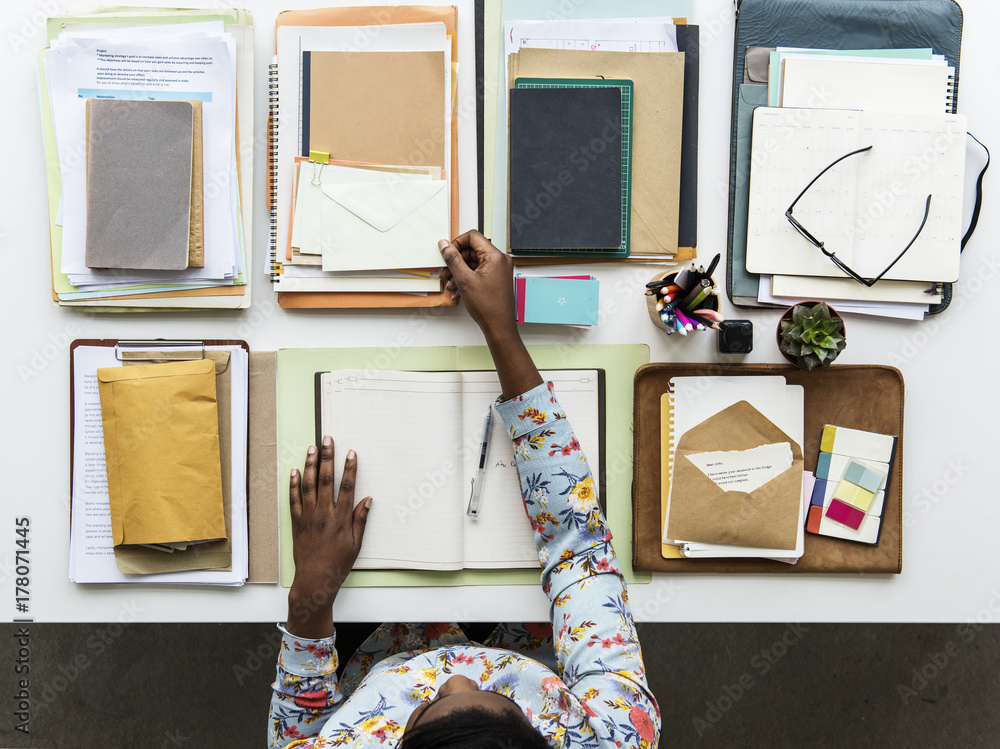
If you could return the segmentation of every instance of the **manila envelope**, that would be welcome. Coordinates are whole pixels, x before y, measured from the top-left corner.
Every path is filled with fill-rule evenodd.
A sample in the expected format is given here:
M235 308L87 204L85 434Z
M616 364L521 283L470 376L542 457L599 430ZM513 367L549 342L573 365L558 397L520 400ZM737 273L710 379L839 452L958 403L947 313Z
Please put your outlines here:
M634 85L631 178L630 256L676 254L678 246L678 229L684 70L684 53L656 53L524 48L510 56L510 79L512 84L519 77L564 78L604 78L632 80Z
M778 549L795 549L802 498L803 457L801 447L746 401L740 401L687 431L679 440L674 463L673 486L669 509L667 537L674 539ZM717 485L688 459L688 455L706 452L745 450L763 445L790 442L793 459L792 466L753 492L727 491Z
M190 546L186 550L167 553L140 545L124 545L113 548L118 569L125 574L151 574L195 570L230 570L232 565L232 490L231 377L229 369L230 355L228 351L189 351L173 349L164 351L122 351L122 360L126 366L146 365L154 362L165 363L201 357L215 361L217 403L219 415L219 434L223 501L226 537L219 540Z
M214 360L202 360L128 367L101 368L97 370L104 436L113 539L113 546L218 539L227 537L224 516Z
M445 140L449 133L446 121L445 56L443 52L314 51L310 53L309 132L309 150L329 153L332 159L384 164L429 165L445 167Z

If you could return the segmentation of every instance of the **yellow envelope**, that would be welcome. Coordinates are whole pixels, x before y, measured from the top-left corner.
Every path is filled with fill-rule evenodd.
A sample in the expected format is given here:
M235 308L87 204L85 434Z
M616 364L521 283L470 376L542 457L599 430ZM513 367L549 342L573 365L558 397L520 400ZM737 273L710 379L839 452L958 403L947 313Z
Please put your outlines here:
M214 361L207 359L183 362L97 369L114 545L160 543L227 538L224 515Z
M687 431L679 440L674 465L668 521L668 538L688 541L783 549L795 549L802 496L803 457L801 447L746 401L740 401ZM783 442L790 443L792 452L792 466L753 492L728 491L721 488L689 459L689 455L706 452L743 450Z

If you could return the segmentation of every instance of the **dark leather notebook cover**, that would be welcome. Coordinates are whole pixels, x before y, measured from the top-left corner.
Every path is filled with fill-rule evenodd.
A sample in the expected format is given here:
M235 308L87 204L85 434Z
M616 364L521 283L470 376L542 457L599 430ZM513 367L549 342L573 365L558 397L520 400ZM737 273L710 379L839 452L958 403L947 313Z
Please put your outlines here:
M697 247L698 126L699 120L698 114L700 66L699 58L700 44L700 28L696 25L676 25L677 47L685 53L684 76L684 105L682 125L682 142L680 176L678 247Z
M754 275L733 263L733 222L737 160L736 123L738 114L739 86L743 83L746 48L779 46L832 49L932 48L934 53L944 55L955 71L951 111L956 111L959 82L963 13L955 0L816 0L807 3L800 0L739 0L734 55L734 72L731 118L730 189L727 288L731 301L734 294L734 279L750 280ZM941 303L931 306L930 314L939 313L949 306L953 292L951 283L944 285L944 297ZM767 306L753 304L737 306Z
M870 365L837 365L808 373L780 364L729 365L685 363L644 365L636 373L634 383L633 565L636 570L664 572L761 573L866 573L895 574L901 572L904 379L896 368ZM897 450L887 491L882 530L877 547L806 533L804 556L794 565L763 559L665 559L661 553L660 396L667 391L670 378L682 376L723 376L784 375L788 384L803 385L805 394L804 469L815 471L822 426L832 424L898 436Z
M609 249L620 247L622 218L621 179L621 93L619 89L598 87L574 89L514 89L510 91L510 113L509 246L512 251L575 249Z

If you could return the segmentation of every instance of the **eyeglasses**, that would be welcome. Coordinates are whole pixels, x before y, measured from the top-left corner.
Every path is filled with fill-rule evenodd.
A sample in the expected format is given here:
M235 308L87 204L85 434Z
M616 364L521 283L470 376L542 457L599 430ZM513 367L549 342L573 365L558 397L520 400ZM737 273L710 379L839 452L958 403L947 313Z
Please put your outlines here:
M794 200L785 212L785 217L796 231L833 261L835 265L852 278L868 287L872 287L877 282L896 264L913 244L922 231L928 219L931 200L930 193L926 199L924 216L916 232L911 240L888 266L877 276L873 278L865 278L853 270L833 253L825 249L824 242L820 241L801 224L792 214L795 205L815 183L828 171L840 162L852 156L872 150L873 146L868 146L850 152L832 162L814 177Z

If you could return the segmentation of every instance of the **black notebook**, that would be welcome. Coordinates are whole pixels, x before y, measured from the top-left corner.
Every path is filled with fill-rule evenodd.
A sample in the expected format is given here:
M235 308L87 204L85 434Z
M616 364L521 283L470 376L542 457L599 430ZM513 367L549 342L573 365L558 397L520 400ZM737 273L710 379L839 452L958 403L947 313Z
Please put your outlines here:
M509 247L512 252L596 250L617 251L622 245L623 212L622 197L622 91L617 87L592 87L582 88L554 88L512 89L510 95Z

